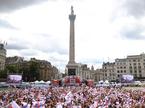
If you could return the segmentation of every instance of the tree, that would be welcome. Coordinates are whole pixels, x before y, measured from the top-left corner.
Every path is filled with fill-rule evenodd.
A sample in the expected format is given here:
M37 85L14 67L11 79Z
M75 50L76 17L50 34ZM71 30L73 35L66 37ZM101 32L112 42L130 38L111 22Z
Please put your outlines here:
M39 78L39 63L34 61L30 61L30 74L29 72L30 76L30 80L32 81L40 79Z
M29 73L29 68L25 67L21 67L21 70L23 74L23 81L27 81L26 82L31 80L29 80L30 78L30 73L29 75L30 71Z
M3 70L1 70L0 73L0 78L2 78L6 79L7 77L7 70L5 69Z
M14 73L18 72L18 69L16 65L7 65L6 68L7 71L8 69L9 73Z

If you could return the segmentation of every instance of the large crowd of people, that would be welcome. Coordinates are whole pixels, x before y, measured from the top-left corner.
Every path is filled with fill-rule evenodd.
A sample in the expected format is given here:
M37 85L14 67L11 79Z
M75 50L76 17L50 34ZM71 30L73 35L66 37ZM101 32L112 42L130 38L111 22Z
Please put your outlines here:
M134 90L132 89L128 90L120 88L110 87L96 87L80 86L74 87L76 86L70 86L68 87L58 87L38 88L33 88L35 87L27 88L12 88L8 90L2 91L0 93L0 108L145 108L145 91L143 90Z

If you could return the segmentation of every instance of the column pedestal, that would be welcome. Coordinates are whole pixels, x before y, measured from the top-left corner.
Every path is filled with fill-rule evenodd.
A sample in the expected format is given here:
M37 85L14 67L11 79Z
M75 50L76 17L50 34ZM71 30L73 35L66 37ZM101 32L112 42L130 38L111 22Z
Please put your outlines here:
M77 75L78 65L76 64L67 64L67 66L66 66L68 70L67 69L68 74L67 72L68 76L74 75Z

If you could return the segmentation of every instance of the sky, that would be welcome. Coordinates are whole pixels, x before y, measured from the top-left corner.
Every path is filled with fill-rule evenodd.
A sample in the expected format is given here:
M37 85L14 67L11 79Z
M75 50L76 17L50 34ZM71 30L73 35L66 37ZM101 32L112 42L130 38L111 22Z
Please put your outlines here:
M76 15L75 26L75 62L80 63L86 64L89 66L93 65L96 69L101 67L103 62L113 62L117 58L125 58L129 55L138 55L145 52L145 0L0 0L0 42L7 42L6 48L7 50L7 57L12 56L19 56L24 57L27 61L31 58L35 58L48 61L59 69L63 72L68 61L69 49L69 30L70 24L68 16L71 12L71 6L75 7L74 8L74 14Z

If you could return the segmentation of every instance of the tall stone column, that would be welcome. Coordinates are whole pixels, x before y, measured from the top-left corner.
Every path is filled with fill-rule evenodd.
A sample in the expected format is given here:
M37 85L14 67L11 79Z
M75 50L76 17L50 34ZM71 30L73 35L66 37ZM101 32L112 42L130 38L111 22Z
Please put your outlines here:
M67 63L72 64L76 63L75 62L75 30L74 32L75 28L74 24L76 16L77 15L74 15L73 7L71 7L71 14L69 15L70 25L70 34L69 47L69 62Z
M68 72L68 76L73 76L77 74L77 70L78 66L76 62L75 61L75 26L74 22L75 22L76 15L74 15L74 11L72 5L71 8L71 14L69 15L70 25L70 33L69 48L69 60L67 66Z

